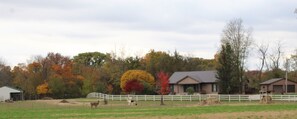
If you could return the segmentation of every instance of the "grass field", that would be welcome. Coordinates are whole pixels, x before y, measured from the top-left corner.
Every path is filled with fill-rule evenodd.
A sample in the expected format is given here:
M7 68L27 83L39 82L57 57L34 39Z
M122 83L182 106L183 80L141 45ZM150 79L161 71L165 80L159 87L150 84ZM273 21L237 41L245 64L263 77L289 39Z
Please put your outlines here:
M128 106L125 101L109 101L109 105L101 105L96 109L91 109L89 105L90 99L72 99L68 101L71 102L64 104L58 102L61 100L48 100L30 101L26 101L11 103L0 103L0 118L9 119L15 118L19 119L28 118L33 119L31 118L42 119L40 118L53 119L59 118L68 119L83 119L106 118L136 118L134 119L142 118L162 118L166 119L189 118L189 119L196 118L223 118L248 119L253 118L257 119L264 118L273 118L277 119L282 118L288 118L297 119L297 103L292 102L281 103L283 102L275 102L272 104L260 104L257 102L243 102L223 103L218 105L204 106L200 106L198 102L194 101L190 102L172 101L165 102L166 106L159 106L160 102L146 101L138 102L138 106Z

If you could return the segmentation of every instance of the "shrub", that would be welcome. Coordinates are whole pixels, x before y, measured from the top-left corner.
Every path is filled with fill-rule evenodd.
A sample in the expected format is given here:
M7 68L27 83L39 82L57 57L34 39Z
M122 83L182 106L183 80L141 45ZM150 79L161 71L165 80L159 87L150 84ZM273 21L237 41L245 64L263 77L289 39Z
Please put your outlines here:
M194 94L194 88L192 87L188 87L186 90L186 92L190 95Z

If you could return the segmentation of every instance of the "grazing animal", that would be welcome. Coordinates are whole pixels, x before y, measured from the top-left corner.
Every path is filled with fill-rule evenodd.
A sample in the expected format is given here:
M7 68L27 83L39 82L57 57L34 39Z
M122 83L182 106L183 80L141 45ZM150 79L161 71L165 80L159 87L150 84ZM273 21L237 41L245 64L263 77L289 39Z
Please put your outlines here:
M128 106L129 105L137 105L137 102L136 101L131 98L133 97L127 97Z
M90 104L92 109L94 106L94 108L98 108L97 107L99 104L99 100L96 102L91 102Z

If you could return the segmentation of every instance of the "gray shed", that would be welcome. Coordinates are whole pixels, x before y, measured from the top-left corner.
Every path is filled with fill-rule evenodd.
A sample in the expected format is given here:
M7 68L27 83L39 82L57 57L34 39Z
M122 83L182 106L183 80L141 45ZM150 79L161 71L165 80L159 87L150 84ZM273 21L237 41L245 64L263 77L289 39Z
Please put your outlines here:
M2 102L9 99L16 101L17 100L23 100L23 91L10 87L6 86L4 86L0 88L0 102Z

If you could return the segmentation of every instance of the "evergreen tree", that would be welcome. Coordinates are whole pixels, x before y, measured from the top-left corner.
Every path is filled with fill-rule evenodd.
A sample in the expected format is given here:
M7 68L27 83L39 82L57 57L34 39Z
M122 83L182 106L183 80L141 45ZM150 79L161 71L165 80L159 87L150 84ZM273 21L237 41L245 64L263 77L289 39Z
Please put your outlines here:
M235 71L234 62L234 52L232 49L230 44L228 43L224 44L226 45L222 45L222 48L220 52L218 60L217 73L216 77L219 79L218 84L220 89L220 93L225 94L227 94L234 93L238 91L239 87L238 82L239 84L239 80L235 80L234 75L234 69Z

